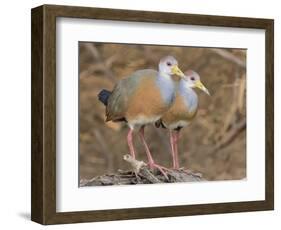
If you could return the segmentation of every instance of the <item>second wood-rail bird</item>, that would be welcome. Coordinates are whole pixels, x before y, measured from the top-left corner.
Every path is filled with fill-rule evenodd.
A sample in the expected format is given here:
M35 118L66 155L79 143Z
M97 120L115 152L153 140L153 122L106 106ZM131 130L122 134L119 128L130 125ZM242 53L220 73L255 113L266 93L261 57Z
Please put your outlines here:
M176 92L176 96L175 100L173 104L167 112L163 114L162 118L155 123L157 127L161 126L165 128L169 129L170 135L170 142L171 150L173 161L173 169L179 169L178 150L178 143L180 130L184 127L190 124L191 121L195 118L198 108L198 97L196 93L192 88L198 88L205 92L206 94L210 95L208 90L202 83L198 74L195 71L189 70L185 72L185 76L181 79L177 87Z
M157 168L164 174L161 166L157 165L154 161L144 137L144 126L151 123L155 123L171 106L175 97L175 85L171 75L177 75L181 77L185 76L178 66L177 60L171 56L166 56L159 61L158 71L150 69L139 70L133 73L128 77L119 81L114 88L112 92L107 90L103 90L98 94L99 99L106 107L106 121L115 121L113 122L123 121L127 122L129 129L127 140L131 156L135 159L135 149L133 143L133 131L136 126L140 126L139 133L141 141L145 148L148 159L148 165L152 168Z

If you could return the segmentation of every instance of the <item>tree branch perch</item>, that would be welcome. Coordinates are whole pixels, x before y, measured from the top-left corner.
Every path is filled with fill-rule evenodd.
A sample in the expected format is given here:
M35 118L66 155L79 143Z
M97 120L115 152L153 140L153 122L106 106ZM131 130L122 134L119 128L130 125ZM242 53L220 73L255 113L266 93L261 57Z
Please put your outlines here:
M146 163L137 160L132 158L129 154L123 156L123 159L128 163L129 163L132 169L128 171L118 170L118 172L113 174L108 174L100 176L95 177L89 180L80 181L80 186L95 186L118 185L141 184L153 184L162 183L183 182L192 182L205 181L205 180L200 173L195 173L189 170L180 169L178 170L169 170L166 172L168 179L158 170L152 170L147 167Z

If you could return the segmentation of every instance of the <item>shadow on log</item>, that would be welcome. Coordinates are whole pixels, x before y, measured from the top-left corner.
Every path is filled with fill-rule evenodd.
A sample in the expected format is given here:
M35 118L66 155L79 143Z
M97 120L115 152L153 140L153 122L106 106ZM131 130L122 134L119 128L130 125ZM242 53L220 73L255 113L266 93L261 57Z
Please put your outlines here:
M159 170L155 169L149 169L147 165L143 161L139 161L133 158L129 155L126 155L122 158L131 165L132 169L128 171L118 170L118 172L113 174L108 174L100 176L95 177L89 180L80 180L80 186L96 186L119 185L144 184L170 183L179 182L194 182L205 181L205 180L200 173L195 173L189 170L180 169L176 170L169 169L165 171L166 175L163 175Z

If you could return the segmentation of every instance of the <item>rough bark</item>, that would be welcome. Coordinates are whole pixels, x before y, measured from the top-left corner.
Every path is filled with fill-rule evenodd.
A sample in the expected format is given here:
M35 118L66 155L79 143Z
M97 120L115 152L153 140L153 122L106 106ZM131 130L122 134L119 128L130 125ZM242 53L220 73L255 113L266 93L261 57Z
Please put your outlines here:
M149 169L147 165L144 162L133 159L130 155L125 155L123 159L131 165L132 169L127 171L119 170L115 173L95 177L89 180L84 180L80 181L80 186L95 186L118 185L143 184L171 183L176 182L196 182L205 180L200 173L196 173L189 170L180 169L176 170L174 169L165 170L166 175L164 175L157 169Z

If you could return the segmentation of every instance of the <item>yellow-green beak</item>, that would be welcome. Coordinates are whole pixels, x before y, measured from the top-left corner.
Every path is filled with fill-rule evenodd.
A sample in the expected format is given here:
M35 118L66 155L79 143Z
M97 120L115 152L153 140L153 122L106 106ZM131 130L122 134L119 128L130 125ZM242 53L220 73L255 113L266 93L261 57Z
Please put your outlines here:
M208 90L203 84L200 80L197 80L195 83L195 87L199 88L200 89L210 96L210 94Z
M174 65L171 70L172 70L172 74L174 74L181 77L181 78L184 77L184 74L177 65Z

